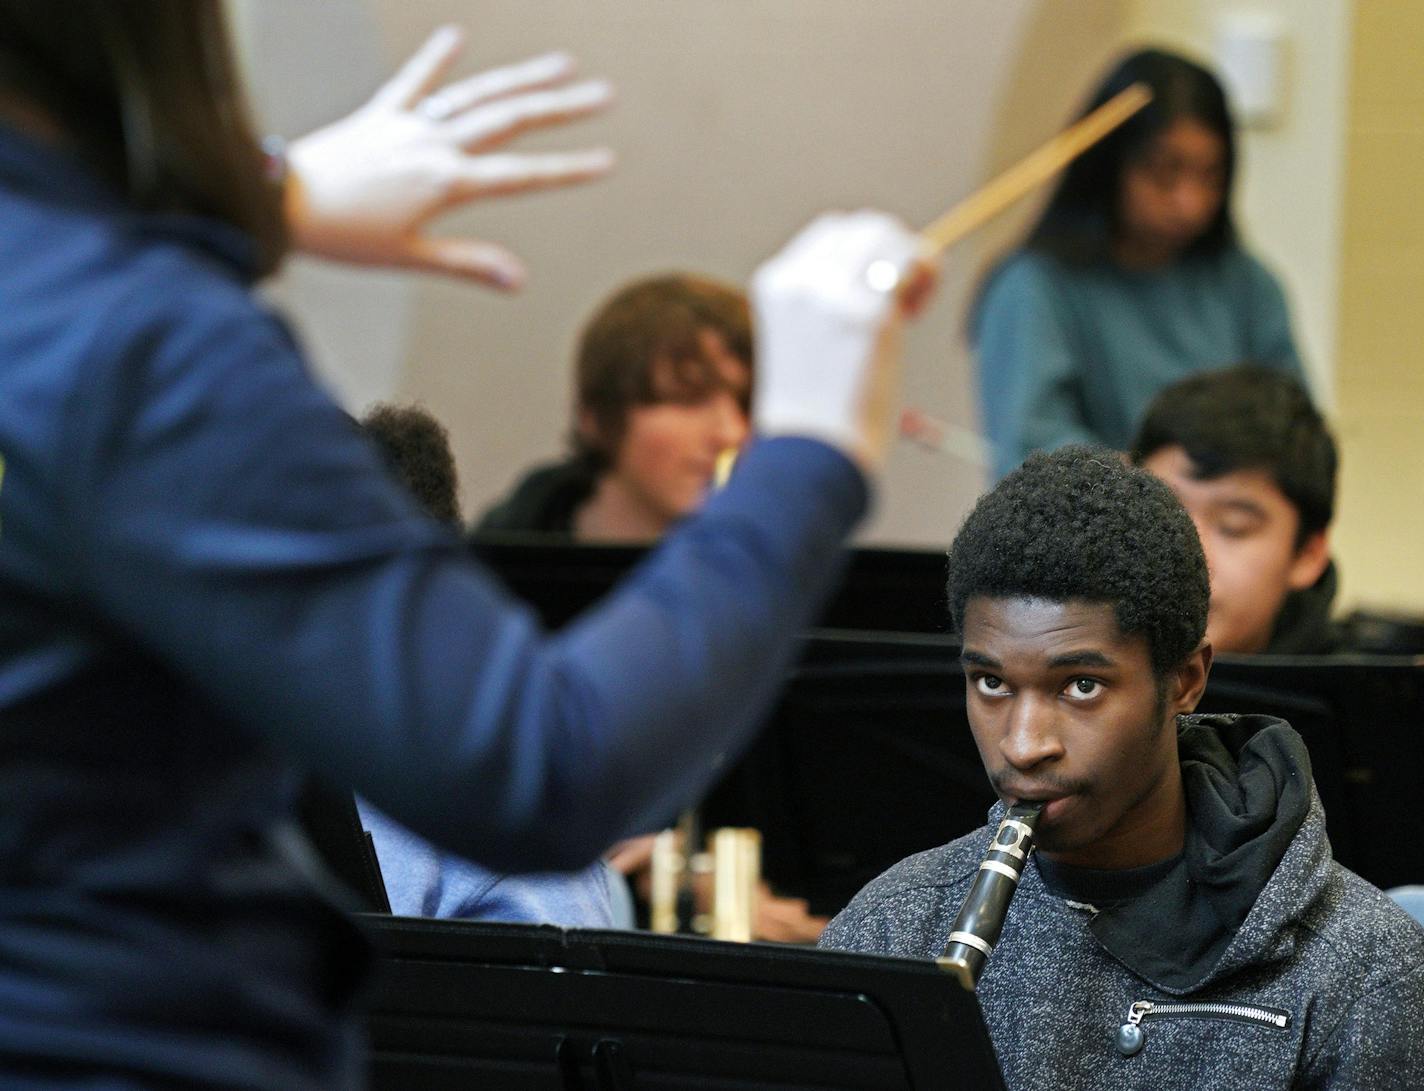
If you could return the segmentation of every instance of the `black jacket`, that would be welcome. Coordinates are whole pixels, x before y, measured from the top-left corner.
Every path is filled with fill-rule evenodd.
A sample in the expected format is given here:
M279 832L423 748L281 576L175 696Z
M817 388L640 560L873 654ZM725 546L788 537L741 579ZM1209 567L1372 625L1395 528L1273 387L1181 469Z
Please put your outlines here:
M1275 655L1323 655L1345 650L1341 629L1331 621L1330 614L1339 582L1333 560L1312 587L1290 593L1283 602L1264 654Z
M561 462L537 467L518 482L511 492L484 513L473 527L472 533L529 531L566 535L572 535L574 518L580 506L591 497L597 477L582 459L571 458Z

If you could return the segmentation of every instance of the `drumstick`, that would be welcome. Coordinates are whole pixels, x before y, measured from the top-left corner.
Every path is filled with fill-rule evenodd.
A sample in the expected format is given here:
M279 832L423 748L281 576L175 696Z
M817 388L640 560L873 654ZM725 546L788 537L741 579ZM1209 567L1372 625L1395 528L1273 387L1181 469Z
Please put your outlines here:
M1054 175L1152 101L1152 93L1146 84L1135 83L1057 135L936 219L919 233L923 245L920 260L931 262L948 248ZM989 463L984 441L973 431L941 423L912 407L901 416L901 435L937 452L952 455L977 466ZM876 262L865 273L872 285L890 291L900 286L900 270L885 262Z
M920 235L925 245L924 257L930 261L955 242L972 232L1014 202L1051 177L1149 103L1153 94L1145 84L1135 83L1051 139L973 194L953 207L921 231Z
M909 440L934 453L950 456L977 467L987 467L992 463L987 442L976 431L943 421L915 407L907 407L901 412L899 433L901 438Z
M1148 85L1136 82L1052 138L921 230L920 262L933 262L951 245L960 240L1058 172L1146 106L1153 97ZM930 448L980 465L988 463L982 440L969 430L943 424L912 409L906 413L933 423L932 429L902 424L902 435ZM864 272L870 287L883 291L903 291L902 271L887 260L876 260ZM714 489L724 486L736 457L734 452L722 452L714 478ZM938 434L932 439L929 430Z

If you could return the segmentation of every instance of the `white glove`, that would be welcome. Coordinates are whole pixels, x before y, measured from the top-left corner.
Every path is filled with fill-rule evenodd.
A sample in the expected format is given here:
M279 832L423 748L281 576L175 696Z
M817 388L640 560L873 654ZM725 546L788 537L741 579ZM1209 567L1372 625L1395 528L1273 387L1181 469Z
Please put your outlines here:
M756 375L753 424L760 436L801 435L819 439L845 452L869 474L881 467L893 436L892 419L897 399L901 318L899 290L914 276L920 240L895 218L871 210L848 214L826 214L813 222L756 272L752 281L756 342Z
M563 185L598 177L610 170L613 155L605 149L535 154L491 151L523 131L558 124L596 112L611 102L611 88L601 80L569 84L574 62L558 52L470 77L434 90L463 45L463 34L452 26L438 29L398 73L355 113L290 144L286 211L296 245L303 250L346 262L410 267L475 279L506 290L521 286L525 274L519 259L502 247L474 238L428 236L423 229L435 216L473 199Z

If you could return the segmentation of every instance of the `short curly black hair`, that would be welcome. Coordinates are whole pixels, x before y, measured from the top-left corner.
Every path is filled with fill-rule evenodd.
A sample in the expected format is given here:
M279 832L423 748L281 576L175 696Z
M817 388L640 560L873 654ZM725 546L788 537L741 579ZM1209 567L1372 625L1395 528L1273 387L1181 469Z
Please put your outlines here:
M458 526L461 521L458 497L458 476L447 430L441 422L421 406L378 403L370 408L359 424L376 444L386 465L414 495L428 513L439 521Z
M1199 644L1205 632L1209 597L1207 568L1195 525L1167 486L1106 448L1074 446L1034 455L980 499L962 526L949 552L948 600L955 623L961 631L967 602L974 597L1040 598L1055 602L1080 601L1111 603L1121 632L1146 636L1155 674L1160 678L1184 661Z

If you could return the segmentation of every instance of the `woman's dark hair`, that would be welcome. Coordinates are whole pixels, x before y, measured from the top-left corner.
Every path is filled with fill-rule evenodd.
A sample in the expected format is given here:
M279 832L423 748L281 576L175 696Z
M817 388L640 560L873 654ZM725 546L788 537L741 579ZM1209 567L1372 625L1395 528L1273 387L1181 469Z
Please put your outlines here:
M1084 116L1135 83L1145 84L1152 92L1152 101L1129 120L1070 164L1025 242L1025 248L1049 254L1069 263L1087 264L1106 257L1118 226L1121 183L1125 168L1148 149L1153 140L1181 118L1199 122L1221 139L1224 151L1223 200L1214 220L1186 253L1216 253L1236 240L1230 213L1230 195L1235 165L1234 129L1223 88L1210 71L1186 58L1154 48L1135 52L1118 62L1094 92L1083 111Z
M575 401L578 413L590 417L592 434L577 426L573 438L575 455L594 474L613 464L625 433L629 410L638 405L697 400L727 386L704 342L703 334L717 334L727 352L752 369L753 341L749 309L745 295L738 287L692 274L664 274L628 283L602 304L584 328L577 351L575 375ZM737 392L748 412L751 385Z
M226 221L255 240L260 273L273 271L288 245L280 192L264 175L262 151L252 132L220 0L0 0L0 92L25 100L53 118L75 144L80 155L134 207L144 211L198 214Z

